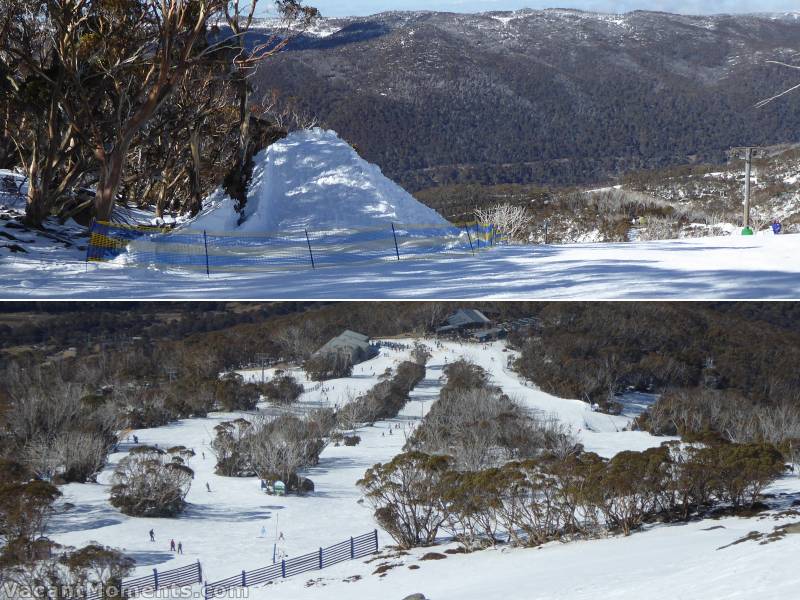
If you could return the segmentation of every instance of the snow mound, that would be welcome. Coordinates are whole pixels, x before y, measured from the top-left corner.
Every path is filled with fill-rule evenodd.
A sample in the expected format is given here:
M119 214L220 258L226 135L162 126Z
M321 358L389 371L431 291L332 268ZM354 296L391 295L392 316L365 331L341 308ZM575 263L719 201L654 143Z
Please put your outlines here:
M334 132L317 128L290 133L288 137L275 143L256 155L254 170L244 214L240 216L235 210L233 200L219 191L208 198L205 209L196 217L186 222L183 228L213 232L263 233L268 232L335 231L379 227L389 227L390 223L444 225L449 224L438 213L419 202L401 187L383 175L379 167L362 159L353 148Z

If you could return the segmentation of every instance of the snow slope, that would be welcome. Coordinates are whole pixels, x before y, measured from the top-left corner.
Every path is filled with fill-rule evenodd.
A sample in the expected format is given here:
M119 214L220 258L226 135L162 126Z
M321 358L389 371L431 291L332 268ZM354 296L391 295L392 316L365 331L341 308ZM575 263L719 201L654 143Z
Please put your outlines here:
M55 246L35 255L8 254L0 247L0 298L227 298L234 299L263 298L377 299L388 298L484 298L621 299L654 298L667 299L800 298L800 235L735 236L644 242L581 244L554 246L500 246L471 258L437 256L369 264L287 272L212 272L209 279L204 273L134 268L108 264L84 264L84 254L75 248L65 249Z
M379 167L362 159L352 147L334 132L317 128L290 133L288 137L271 145L257 155L243 221L239 225L239 217L232 200L217 193L197 217L186 222L182 228L215 232L251 233L343 230L387 226L392 222L410 224L447 224L438 213L417 201L409 193L382 174Z
M144 519L125 517L107 504L111 467L126 454L124 445L95 484L63 485L62 509L53 520L50 533L59 542L76 545L95 540L124 549L138 560L137 575L149 574L153 567L163 570L201 560L206 578L210 581L271 563L272 545L279 530L284 533L290 558L375 528L370 509L360 499L355 483L374 462L388 460L400 451L406 436L438 395L443 366L463 356L491 371L494 382L529 408L551 413L571 425L587 448L608 457L624 449L641 449L659 444L666 439L622 430L630 418L593 413L585 402L552 397L505 368L510 355L501 341L487 345L447 343L437 347L431 340L422 340L433 351L423 380L412 393L410 402L397 418L358 430L362 442L356 447L327 447L318 466L305 473L316 483L316 492L306 497L263 495L255 478L222 478L213 474L214 460L207 446L215 424L240 414L220 413L135 432L142 443L168 446L181 443L198 451L190 463L197 475L188 499L192 507L180 519ZM420 591L432 600L553 599L557 598L637 600L669 596L678 599L790 598L800 582L792 557L800 552L800 536L792 535L766 545L747 542L720 549L753 531L767 532L793 519L774 510L765 518L736 518L708 519L673 526L656 524L627 538L617 537L563 544L554 542L538 549L488 550L468 555L452 555L441 561L418 560L429 549L413 550L409 555L370 562L350 561L248 591L253 600L348 598L352 600L399 598ZM356 366L351 377L325 382L324 388L309 381L296 411L300 412L325 404L341 404L376 383L381 372L408 357L408 349L382 349L378 357ZM776 507L786 507L800 496L800 480L787 477L770 487ZM170 538L183 543L187 554L179 557L168 551ZM372 573L383 561L398 565L381 578ZM634 397L622 400L634 411L646 398ZM248 378L261 379L261 370L243 372ZM382 547L392 542L383 531L378 535ZM156 543L148 542L147 531L155 529Z

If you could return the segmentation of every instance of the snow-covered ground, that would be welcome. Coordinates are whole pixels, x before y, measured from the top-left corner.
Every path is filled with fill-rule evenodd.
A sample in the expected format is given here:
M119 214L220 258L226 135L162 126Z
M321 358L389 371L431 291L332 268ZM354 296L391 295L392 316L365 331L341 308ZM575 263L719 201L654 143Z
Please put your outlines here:
M198 453L189 463L197 474L188 498L190 509L179 519L147 519L126 517L107 504L110 473L127 449L113 455L97 484L63 485L63 503L74 505L53 518L50 534L59 542L76 545L94 540L123 549L138 560L137 574L149 574L153 567L163 570L201 560L206 578L213 580L272 563L272 546L278 531L284 532L286 553L293 557L374 529L375 524L355 485L368 466L399 454L406 436L438 396L443 366L464 356L487 368L496 384L530 408L554 415L571 426L587 449L609 456L626 449L642 449L659 444L666 439L624 430L631 417L593 413L585 402L552 397L506 368L510 355L501 341L489 345L423 342L434 351L423 380L411 394L411 401L397 418L359 429L360 445L353 447L327 447L319 464L305 473L315 482L316 491L305 497L264 495L256 478L224 478L212 474L215 462L208 446L216 423L240 415L216 413L204 419L185 420L162 427L136 431L140 443L190 446ZM626 538L616 537L564 544L554 542L538 549L488 550L468 555L451 555L440 561L419 561L426 549L416 550L405 556L368 562L363 559L300 575L263 588L249 588L249 597L257 599L398 598L420 591L432 600L607 598L638 600L668 595L680 599L791 598L800 582L792 557L800 551L800 536L792 535L763 546L753 540L720 549L753 531L771 532L774 526L790 522L792 517L771 512L768 518L727 518L676 525L655 525ZM307 385L297 410L342 403L375 384L383 371L409 356L407 350L382 348L379 356L356 367L351 377L325 382L324 387L304 380L301 370L293 371ZM770 487L775 505L787 506L800 495L799 480L787 477ZM622 398L627 414L652 398L625 394ZM183 543L186 555L178 557L168 550L170 538ZM382 578L372 572L383 562L398 564ZM261 379L261 370L243 372L248 378ZM378 536L382 547L392 542L383 531ZM155 529L156 543L149 542L147 531Z
M10 254L0 247L0 298L218 298L231 299L282 298L361 299L405 298L422 299L451 298L478 298L520 299L537 297L559 299L667 299L800 298L800 235L734 236L645 242L607 243L537 246L500 246L472 257L461 258L436 255L430 257L319 269L275 272L212 272L208 279L204 272L128 267L109 264L85 264L82 250L38 243L36 252Z
M0 298L82 298L369 299L504 298L658 299L800 298L800 235L727 236L645 242L597 243L590 231L575 244L499 246L471 257L466 239L437 214L387 178L334 132L315 129L295 132L258 154L244 215L237 214L233 201L218 190L206 200L203 211L193 219L172 219L178 230L201 232L194 246L178 236L167 246L167 235L147 236L131 242L127 252L110 263L85 263L87 237L72 220L62 227L48 221L51 232L45 235L23 227L15 218L22 205L5 194L8 207L0 211ZM319 246L323 264L335 263L346 254L351 263L312 270L306 266L304 229L313 232L359 232L361 241ZM399 260L394 260L391 227L395 224L428 226L399 241ZM278 231L294 237L298 245L257 248L258 240ZM116 218L129 222L150 223L153 216L138 209L117 210ZM210 234L211 274L205 274L203 231ZM411 254L431 247L451 249L458 244L461 254ZM246 250L228 245L228 235L249 240ZM415 235L436 237L437 244L424 244L415 250ZM4 171L4 180L20 185L21 177ZM178 267L162 266L168 253L178 253L171 259ZM214 245L214 233L226 241ZM376 230L388 236L378 240ZM150 264L161 257L161 266ZM436 233L422 233L431 226Z

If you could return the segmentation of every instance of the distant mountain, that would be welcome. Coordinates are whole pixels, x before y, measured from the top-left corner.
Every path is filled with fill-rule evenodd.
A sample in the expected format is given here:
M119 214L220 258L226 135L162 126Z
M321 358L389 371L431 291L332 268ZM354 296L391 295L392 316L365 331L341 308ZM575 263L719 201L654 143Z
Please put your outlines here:
M729 145L791 143L800 140L800 96L788 97L757 111L754 102L800 80L799 72L766 63L768 59L800 63L800 14L689 16L639 11L617 16L568 10L475 13L393 12L366 17L325 21L261 67L254 80L260 91L277 88L301 98L308 108L357 147L366 160L379 164L386 174L413 190L444 183L578 183L606 180L626 170L704 161L720 161ZM251 36L254 42L268 34L268 21Z

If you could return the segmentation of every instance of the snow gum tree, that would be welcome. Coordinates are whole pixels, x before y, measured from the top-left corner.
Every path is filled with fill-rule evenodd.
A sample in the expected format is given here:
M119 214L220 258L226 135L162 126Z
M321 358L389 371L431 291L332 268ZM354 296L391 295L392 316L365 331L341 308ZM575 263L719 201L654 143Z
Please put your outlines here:
M172 460L171 456L156 447L140 446L130 451L129 455L120 462L114 474L110 500L111 504L126 514L133 516L162 517L173 517L183 511L186 505L185 498L188 493L194 474L191 469Z
M433 543L439 530L447 521L447 513L441 499L441 491L444 477L452 461L446 456L437 456L413 451L398 455L388 463L375 465L368 470L358 484L375 510L374 515L379 524L388 532L401 548L405 549Z

